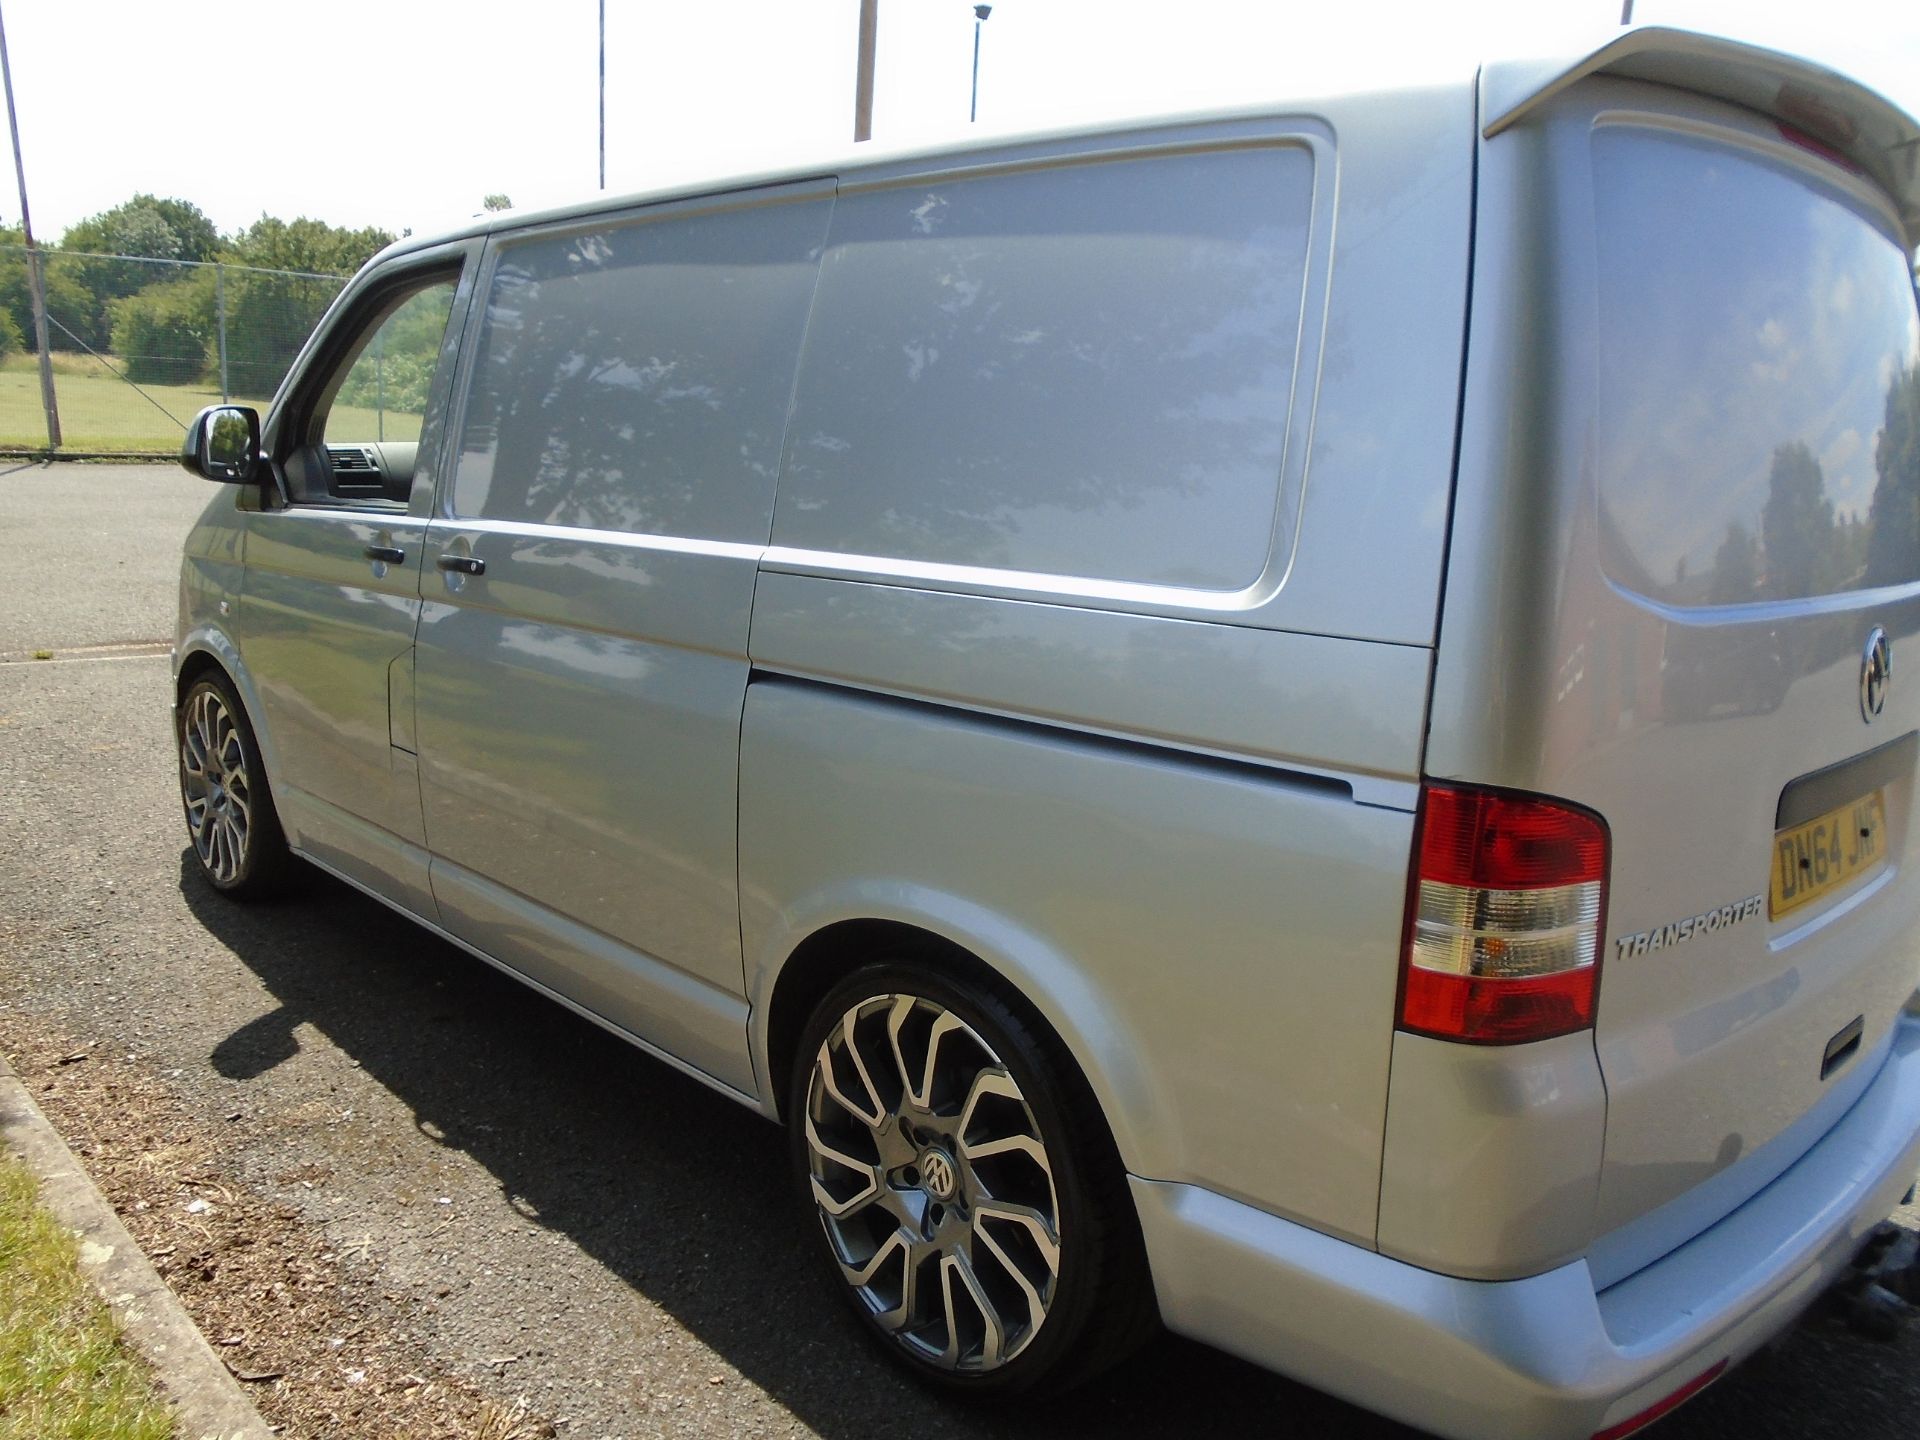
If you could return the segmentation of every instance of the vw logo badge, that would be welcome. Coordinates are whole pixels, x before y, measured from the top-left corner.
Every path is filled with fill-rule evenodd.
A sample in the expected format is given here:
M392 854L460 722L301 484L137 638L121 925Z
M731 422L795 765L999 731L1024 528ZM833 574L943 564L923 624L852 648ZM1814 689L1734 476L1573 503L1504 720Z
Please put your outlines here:
M922 1158L920 1167L924 1188L935 1199L946 1200L951 1198L955 1189L956 1176L953 1163L945 1154L937 1150L930 1150Z
M1882 711L1891 681L1890 643L1884 629L1876 626L1868 636L1863 654L1860 682L1860 703L1863 720L1869 723Z

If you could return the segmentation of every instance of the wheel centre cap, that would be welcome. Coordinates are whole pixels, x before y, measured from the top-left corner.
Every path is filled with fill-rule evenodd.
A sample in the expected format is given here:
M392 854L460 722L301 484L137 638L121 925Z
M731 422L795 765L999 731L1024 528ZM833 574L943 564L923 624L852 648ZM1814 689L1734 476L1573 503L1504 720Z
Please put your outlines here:
M934 1199L944 1201L951 1199L956 1191L957 1173L954 1161L940 1149L930 1149L922 1156L919 1167L924 1190Z

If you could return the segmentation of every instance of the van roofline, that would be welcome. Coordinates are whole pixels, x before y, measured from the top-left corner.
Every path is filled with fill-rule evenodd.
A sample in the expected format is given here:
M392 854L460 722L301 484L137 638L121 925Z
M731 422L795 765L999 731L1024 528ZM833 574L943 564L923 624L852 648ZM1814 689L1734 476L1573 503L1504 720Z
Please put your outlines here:
M636 191L598 193L558 205L475 216L469 223L400 239L377 254L369 264L408 252L496 233L676 201L810 182L868 180L877 172L951 167L943 163L974 156L1002 156L1026 147L1171 128L1319 116L1326 102L1388 92L1469 93L1474 82L1472 66L1449 76L1436 74L1402 86L1358 86L1330 91L1257 98L1229 105L1157 112L1133 112L1040 127L992 128L982 124L965 136L898 142L866 142L782 153L782 160L754 170L691 173Z
M1832 149L1866 174L1895 202L1910 250L1920 243L1920 120L1867 85L1814 61L1732 39L1661 26L1629 28L1578 59L1507 60L1489 64L1482 71L1481 110L1484 136L1490 139L1519 123L1568 88L1589 76L1606 75L1647 81L1730 102L1772 118Z
M1861 83L1811 60L1700 32L1650 25L1623 29L1588 51L1544 58L1491 60L1479 69L1484 136L1492 139L1580 80L1597 73L1647 80L1722 99L1771 116L1833 148L1861 168L1894 198L1911 247L1920 244L1920 123L1898 105ZM493 233L703 196L848 176L1041 144L1118 135L1140 130L1311 115L1327 100L1393 91L1467 88L1475 77L1463 71L1454 80L1441 73L1411 85L1353 87L1328 93L1278 97L1224 107L1124 115L1041 128L998 130L929 142L846 145L752 171L691 175L632 192L596 194L562 205L476 217L468 224L399 240L368 262Z

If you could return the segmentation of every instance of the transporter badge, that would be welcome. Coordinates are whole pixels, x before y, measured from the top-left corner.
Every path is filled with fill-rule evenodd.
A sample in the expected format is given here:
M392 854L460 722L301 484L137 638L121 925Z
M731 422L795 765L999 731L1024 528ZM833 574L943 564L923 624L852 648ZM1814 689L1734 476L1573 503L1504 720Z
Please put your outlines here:
M1703 934L1727 928L1758 916L1764 909L1766 898L1764 894L1755 895L1673 923L1616 938L1616 959L1633 958L1674 946Z

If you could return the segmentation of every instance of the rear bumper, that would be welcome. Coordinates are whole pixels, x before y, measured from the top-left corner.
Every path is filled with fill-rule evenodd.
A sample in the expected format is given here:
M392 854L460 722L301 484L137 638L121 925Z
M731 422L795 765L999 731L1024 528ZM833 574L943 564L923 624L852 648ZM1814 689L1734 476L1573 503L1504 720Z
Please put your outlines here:
M1643 1411L1722 1361L1737 1362L1786 1326L1845 1269L1870 1231L1896 1207L1920 1166L1920 1018L1898 1024L1880 1072L1861 1098L1808 1153L1764 1190L1683 1246L1599 1293L1584 1259L1523 1280L1483 1283L1436 1274L1329 1237L1198 1187L1132 1180L1163 1316L1170 1328L1378 1411L1445 1436L1580 1440Z

